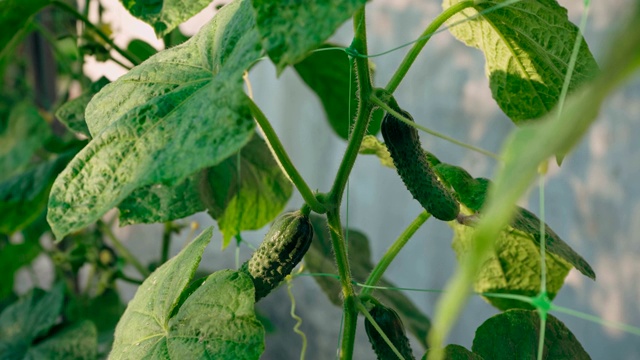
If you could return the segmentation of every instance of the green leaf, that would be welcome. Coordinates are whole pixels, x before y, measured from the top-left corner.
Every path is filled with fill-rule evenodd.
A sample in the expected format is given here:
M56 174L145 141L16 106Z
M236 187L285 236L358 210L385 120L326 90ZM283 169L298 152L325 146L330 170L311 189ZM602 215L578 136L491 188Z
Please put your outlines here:
M427 348L426 338L431 324L429 318L420 311L405 295L397 291L383 291L377 290L372 293L379 300L396 310L407 330L413 334L423 347ZM331 241L328 231L326 218L312 214L310 218L314 229L314 237L309 250L305 256L305 266L309 273L336 274L337 270L335 266ZM351 259L351 270L354 280L364 282L375 266L371 263L371 255L368 240L365 235L358 231L349 230L349 252L358 256ZM323 276L313 276L314 280L318 283L331 302L338 307L342 307L341 288L339 280L335 278ZM396 287L391 283L382 277L377 286L388 287Z
M48 293L40 289L34 289L14 303L6 308L0 315L0 353L9 358L23 358L26 354L35 339L46 334L55 323L62 309L64 295L62 286L57 285Z
M162 222L181 218L209 208L211 215L217 220L224 237L223 246L227 246L232 237L244 230L253 230L261 228L281 213L292 193L292 186L272 156L265 142L256 135L237 155L231 156L221 163L211 168L199 172L173 187L158 184L136 190L119 205L121 224Z
M91 136L85 120L85 110L88 104L95 94L96 94L105 86L111 82L104 76L92 83L88 90L78 97L65 103L56 110L55 115L58 119L72 131L78 133L82 134L90 138Z
M454 344L448 344L443 350L444 354L442 360L484 360L481 356L472 352L460 345ZM431 351L430 349L422 358L423 360L427 360L428 356Z
M212 0L192 0L188 1L174 0L121 0L124 7L134 16L147 23L152 26L157 36L161 37L165 35L182 23L198 13L210 4Z
M13 290L14 280L16 271L22 267L31 263L40 253L41 247L37 239L31 239L25 238L24 243L16 244L9 243L4 246L0 245L0 300L10 296Z
M472 350L486 359L498 360L517 359L536 359L540 327L539 315L536 311L524 310L511 310L494 316L485 321L477 330L473 342ZM548 314L545 329L544 351L541 359L569 359L576 360L591 359L575 337L563 323L552 315Z
M35 151L41 147L46 140L50 137L51 133L49 126L46 122L39 114L36 108L31 104L27 102L23 102L13 106L7 120L0 119L6 126L0 136L0 181L5 180L23 170L27 165Z
M486 70L493 96L498 104L508 117L516 123L531 119L536 119L549 112L558 102L575 41L579 29L569 21L566 10L554 0L524 0L480 14L507 1L505 0L487 0L475 2L474 7L466 9L452 17L448 23L462 23L449 28L452 34L467 45L478 48L485 53L486 61ZM586 43L582 42L573 74L569 86L569 93L596 76L598 67ZM447 8L465 0L443 0L443 7Z
M25 359L57 359L61 360L70 359L97 359L97 331L95 326L91 321L85 320L74 324L66 326L29 349Z
M49 191L56 177L65 167L75 152L67 152L56 157L50 160L39 164L24 172L0 182L0 213L4 215L0 219L0 233L11 234L22 229L38 218L38 217L46 207Z
M203 187L202 191L203 200L212 216L216 219L223 235L223 249L227 246L233 237L244 230L254 230L262 228L282 212L292 193L293 189L291 183L271 154L265 141L255 135L252 140L240 151L239 156L232 156L220 164L210 169L206 174L205 180L209 187Z
M285 2L266 0L251 0L257 15L257 23L262 39L263 46L267 51L271 59L276 66L279 75L286 66L296 64L306 57L310 51L317 48L336 31L338 27L353 15L355 11L365 4L367 0L348 0L302 1L289 1Z
M110 358L115 359L134 359L147 358L188 359L205 358L228 359L257 359L264 350L264 330L254 314L254 289L250 278L245 274L230 270L219 271L211 275L181 303L181 296L189 287L189 283L200 261L202 254L212 235L212 227L207 229L175 257L157 269L140 287L120 320L116 329L114 343Z
M218 164L244 146L253 134L255 125L247 106L249 101L243 91L242 74L261 55L260 46L252 11L247 1L237 1L227 5L191 39L183 44L159 53L104 88L92 99L86 110L86 120L93 139L76 157L54 183L49 201L48 219L56 238L91 224L137 189L146 186L160 183L170 186L177 184L200 169Z
M32 0L28 1L14 0L3 0L0 12L0 22L4 29L11 29L11 31L3 31L0 35L0 58L8 52L16 43L20 41L25 34L25 30L32 17L44 7L50 3L50 0Z
M186 178L181 182L173 186L158 184L143 187L136 190L129 196L123 200L118 207L120 211L119 219L121 226L139 223L153 223L169 221L180 219L198 212L206 210L199 191L206 169Z
M591 279L595 280L596 274L587 261L578 254L568 245L545 223L545 241L546 251L559 257L566 261L573 266L583 274ZM539 246L541 238L540 227L540 220L536 215L525 209L518 207L514 218L511 223L512 227L525 233L532 237L536 244Z
M343 139L348 139L350 130L357 108L357 84L355 70L351 64L348 56L343 49L334 49L314 52L294 66L295 69L306 84L314 91L321 101L329 122L334 131ZM368 133L374 135L379 131L383 112L376 110L368 128ZM331 44L327 44L320 47L320 49L335 48L340 46Z
M148 43L142 40L138 39L132 39L127 46L127 50L135 56L141 61L146 61L150 57L158 52L158 50Z
M495 241L494 253L483 265L474 284L474 290L479 293L505 293L523 295L533 297L539 293L541 280L539 247L534 242L530 235L509 227L507 230L503 231ZM548 298L553 299L564 283L564 279L571 268L569 264L562 259L552 254L548 253L546 257L547 285ZM475 228L454 222L449 222L454 231L453 248L459 260L469 253L475 233ZM512 308L534 308L529 304L517 300L489 297L484 297L487 301L499 309L504 310Z
M125 309L125 305L122 302L118 293L115 289L109 288L97 297L91 298L80 297L76 298L71 298L66 305L64 316L71 321L80 321L84 319L90 320L94 324L97 331L97 335L98 343L102 346L107 346L110 350L113 339L114 330L119 320Z

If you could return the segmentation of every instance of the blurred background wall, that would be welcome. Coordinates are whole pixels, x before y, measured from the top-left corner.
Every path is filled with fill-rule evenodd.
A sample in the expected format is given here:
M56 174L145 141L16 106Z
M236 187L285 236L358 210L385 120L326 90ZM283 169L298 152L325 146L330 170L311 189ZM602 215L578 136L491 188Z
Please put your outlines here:
M546 181L546 218L549 225L594 267L599 280L593 282L575 271L571 272L555 301L558 305L593 314L603 319L640 326L640 188L637 184L640 176L640 75L608 98L598 121L560 169L553 163ZM433 37L396 93L396 98L414 117L419 124L497 153L505 137L514 127L493 101L484 72L484 59L480 51L466 47L446 31ZM269 118L294 162L311 187L324 191L329 189L346 144L328 127L319 101L292 69L288 69L277 79L271 62L263 61L251 71L250 78L256 100ZM349 226L365 233L370 241L374 261L378 260L390 244L421 211L419 204L412 199L393 170L382 167L374 156L360 156L354 168L343 213L348 215ZM425 289L442 289L457 265L451 246L452 231L445 223L429 220L408 244L387 272L387 277L398 286ZM441 2L432 0L374 0L367 7L369 50L374 55L414 40L441 10ZM298 313L304 320L302 328L309 340L307 359L334 359L339 339L341 309L332 306L311 277L298 277L293 286ZM636 359L640 357L640 337L564 315L557 315L571 330L594 359ZM275 332L268 334L265 359L298 359L301 341L292 330L294 322L289 315L290 302L284 286L257 306L275 326ZM616 47L608 39L624 17L631 0L592 1L585 37L598 62ZM464 167L474 176L492 177L496 166L494 160L423 133L423 146L444 161ZM161 48L150 27L132 18L117 0L105 0L106 16L112 23L118 44L125 45L131 37L141 38ZM475 329L497 311L478 297L473 296L447 342L470 348ZM162 226L142 225L119 229L118 233L144 262L154 260L160 245ZM202 261L202 269L209 271L236 267L234 246L221 253L221 236L217 232ZM409 48L371 59L376 65L375 83L385 85ZM101 64L89 61L87 65L94 80L104 74L113 81L125 71L112 63ZM405 292L421 310L432 317L438 295L420 292ZM208 9L180 28L192 35L215 11L216 0ZM370 359L373 355L360 323L355 359ZM334 35L333 42L348 45L352 37L351 24L347 23ZM581 2L561 0L577 24L583 8ZM532 188L528 197L522 199L520 204L539 214L536 189ZM244 239L257 246L265 233L265 229L243 234ZM199 214L183 221L199 221L201 229L214 223L206 214ZM186 231L173 243L172 254L176 254L187 240ZM135 288L121 283L122 296L126 301L133 296ZM296 209L302 204L301 197L295 193L287 208ZM240 261L247 259L251 252L244 246L240 251ZM424 353L414 341L416 356Z

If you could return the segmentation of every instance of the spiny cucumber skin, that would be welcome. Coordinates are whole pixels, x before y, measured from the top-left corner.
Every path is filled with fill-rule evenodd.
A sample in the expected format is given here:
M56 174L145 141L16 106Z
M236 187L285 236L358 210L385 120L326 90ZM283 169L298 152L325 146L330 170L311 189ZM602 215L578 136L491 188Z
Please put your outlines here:
M439 220L448 221L455 219L459 212L459 204L451 192L446 189L439 181L429 162L425 153L422 148L417 130L399 120L387 112L382 122L381 131L398 173L407 188L415 199L431 214ZM413 120L408 112L399 109L399 112L407 118Z
M375 304L369 312L371 316L396 348L404 358L406 360L415 359L408 339L406 336L403 324L396 312L392 309L379 304ZM378 360L384 360L399 359L368 319L365 319L365 329L370 342Z
M267 295L281 283L284 279L302 259L310 247L313 236L313 228L309 218L298 211L283 214L273 223L260 246L248 261L244 263L241 269L250 275L253 281L255 289L255 298L256 302Z

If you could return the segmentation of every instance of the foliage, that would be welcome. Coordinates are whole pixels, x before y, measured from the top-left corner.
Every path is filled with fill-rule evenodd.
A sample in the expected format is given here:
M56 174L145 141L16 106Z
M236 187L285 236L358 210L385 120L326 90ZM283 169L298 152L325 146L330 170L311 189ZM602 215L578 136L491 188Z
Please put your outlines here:
M411 358L404 325L430 359L575 358L590 358L568 328L549 313L571 267L595 281L596 275L590 264L534 213L514 205L550 156L562 159L588 130L605 98L640 65L640 16L636 15L615 40L619 49L599 68L581 34L555 0L485 1L443 0L443 10L413 46L386 87L374 83L367 47L365 0L292 2L234 0L225 5L189 40L177 28L211 2L121 0L123 7L150 26L166 45L163 51L135 38L123 49L112 40L108 24L90 20L70 2L55 0L21 1L1 0L0 23L13 30L0 36L0 165L0 354L15 358L193 358L258 359L265 349L265 330L255 313L255 301L276 286L304 255L305 266L332 303L344 310L340 358L352 358L358 314L367 316L367 330L381 354L399 354L393 343L403 344L404 356ZM423 147L409 112L401 111L393 93L430 37L445 23L458 40L483 52L492 96L508 118L519 126L508 138L500 158L504 165L493 180L472 177L464 168L444 162ZM416 199L453 229L453 248L461 264L435 312L434 323L402 292L381 290L395 286L382 275L401 249L432 214L424 212L397 238L377 263L373 261L366 233L342 227L340 209L348 177L359 154L372 154L399 173ZM274 64L278 75L290 66L321 101L329 125L348 144L330 190L313 192L292 162L266 116L245 89L245 74L266 57ZM253 278L243 271L224 269L202 276L194 276L214 230L207 228L177 255L169 259L171 238L185 226L173 222L204 210L216 221L223 238L223 249L245 232L262 228L282 213L296 187L304 200L296 213L313 225L304 228L304 241L289 260L290 238L300 232L276 221L256 255L257 262L277 258L268 268L279 277L257 296ZM502 312L478 327L472 350L444 341L471 288ZM121 224L165 223L160 259L143 265L112 231L115 208ZM58 79L52 78L61 100L41 99L43 83L28 76L37 66L23 60L27 33L49 42L55 56ZM48 292L35 287L21 296L14 293L14 276L41 255L53 262L56 284ZM82 70L85 56L115 61L129 71L118 79L90 81ZM338 27L353 18L354 39L349 48L327 42ZM135 296L125 307L119 296L116 279L139 285ZM365 304L385 304L388 316L370 315ZM394 128L382 128L387 145L377 139L384 113ZM46 13L56 19L52 28L37 15ZM134 276L123 270L129 264L139 272ZM393 328L389 336L376 332L381 328ZM276 249L269 240L285 238ZM442 215L442 196L450 208Z

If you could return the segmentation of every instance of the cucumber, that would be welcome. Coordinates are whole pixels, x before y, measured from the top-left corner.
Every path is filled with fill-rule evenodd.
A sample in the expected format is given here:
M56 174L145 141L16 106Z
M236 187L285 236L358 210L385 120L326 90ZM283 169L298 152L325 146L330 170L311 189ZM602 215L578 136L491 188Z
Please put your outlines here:
M421 147L421 143L417 130L401 121L388 112L382 121L381 130L384 139L398 173L407 188L415 199L422 205L424 209L438 219L448 221L455 219L459 212L460 207L458 202L450 191L441 184L432 168L427 156ZM414 120L409 113L398 108L396 111L412 121Z
M403 357L406 360L415 359L408 339L405 332L404 326L399 316L394 310L376 302L369 311L371 316ZM387 343L369 320L365 318L365 329L370 342L378 360L383 360L398 359L397 355Z
M247 273L252 278L255 289L255 298L256 302L267 295L281 283L284 279L302 259L309 248L313 238L313 228L308 216L304 215L299 211L285 213L277 218L265 236L264 240L249 260L242 265L241 270Z

